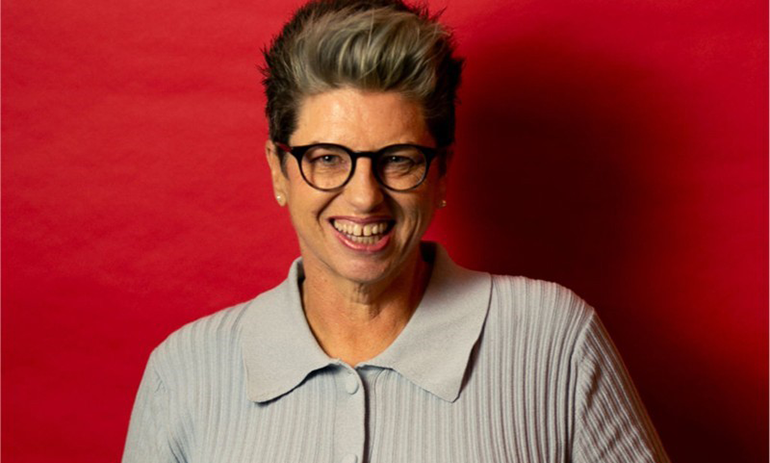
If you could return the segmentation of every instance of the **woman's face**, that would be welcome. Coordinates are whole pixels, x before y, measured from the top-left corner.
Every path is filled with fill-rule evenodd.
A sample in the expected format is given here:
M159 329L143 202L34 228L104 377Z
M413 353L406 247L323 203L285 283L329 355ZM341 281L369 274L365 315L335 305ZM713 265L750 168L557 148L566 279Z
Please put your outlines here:
M312 267L331 277L364 284L391 280L398 276L409 261L418 256L418 245L444 195L445 178L439 174L437 162L433 163L424 182L414 190L403 192L388 191L378 183L372 172L370 159L359 158L353 177L342 189L331 192L318 191L303 180L296 160L290 156L286 159L285 176L282 171L272 143L268 141L267 150L275 192L285 199L298 239L306 270ZM345 146L355 151L375 151L389 145L406 143L433 147L434 143L425 123L420 106L406 99L396 92L367 92L345 87L306 98L299 109L297 128L288 142L292 147L318 143L331 143Z

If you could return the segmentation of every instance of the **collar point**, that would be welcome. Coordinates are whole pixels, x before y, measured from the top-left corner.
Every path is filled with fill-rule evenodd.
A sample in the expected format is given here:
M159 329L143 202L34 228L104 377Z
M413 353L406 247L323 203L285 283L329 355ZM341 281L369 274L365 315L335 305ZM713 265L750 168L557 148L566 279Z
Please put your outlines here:
M459 397L460 393L459 389L458 391L451 391L437 393L436 395L440 398L446 402L451 403L452 403L456 402Z

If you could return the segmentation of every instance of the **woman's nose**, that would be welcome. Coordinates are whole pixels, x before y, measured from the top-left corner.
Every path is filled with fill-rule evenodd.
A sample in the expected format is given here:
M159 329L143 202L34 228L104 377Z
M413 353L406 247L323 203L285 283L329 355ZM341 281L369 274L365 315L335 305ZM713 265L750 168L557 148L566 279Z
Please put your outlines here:
M365 158L359 158L352 177L346 185L343 193L349 202L361 212L369 211L381 204L384 198L382 187L377 180L372 169L372 160Z

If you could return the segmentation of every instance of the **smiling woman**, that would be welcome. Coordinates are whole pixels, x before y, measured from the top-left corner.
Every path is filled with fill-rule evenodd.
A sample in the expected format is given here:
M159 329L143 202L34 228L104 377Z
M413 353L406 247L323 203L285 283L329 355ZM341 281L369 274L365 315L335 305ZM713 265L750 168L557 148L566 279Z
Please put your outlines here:
M428 13L395 0L318 0L300 9L266 52L265 78L271 139L264 144L276 200L287 208L299 242L301 258L294 262L286 282L256 299L196 321L171 335L152 354L136 400L123 462L217 461L472 462L479 461L542 462L663 462L668 460L622 364L593 309L569 291L555 284L470 271L454 265L440 245L420 242L437 210L443 206L454 130L454 108L461 67L449 33Z
M327 353L352 365L375 356L392 342L406 324L424 289L427 265L420 257L418 246L445 192L445 177L435 169L403 191L394 191L381 185L375 167L385 162L379 159L389 155L389 150L381 150L377 159L360 159L354 171L352 162L349 179L344 186L332 191L323 191L303 180L298 163L282 164L273 143L269 141L266 148L276 194L285 199L298 239L306 277L303 285L304 309L314 333ZM363 150L378 150L387 146L435 144L425 124L420 107L397 92L375 92L343 88L307 97L299 111L297 129L291 136L292 144L303 145L320 141L349 146Z

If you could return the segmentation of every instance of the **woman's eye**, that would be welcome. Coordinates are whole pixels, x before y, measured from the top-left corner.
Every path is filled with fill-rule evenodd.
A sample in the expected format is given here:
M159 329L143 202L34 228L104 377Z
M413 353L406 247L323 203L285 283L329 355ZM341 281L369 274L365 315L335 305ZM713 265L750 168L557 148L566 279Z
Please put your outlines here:
M325 155L320 159L325 163L333 163L338 161L339 157L334 155Z
M341 156L334 154L322 154L317 156L313 157L312 162L315 163L330 165L338 164L341 160Z
M412 163L413 161L409 158L401 156L388 156L385 160L386 163L392 165L406 165Z

